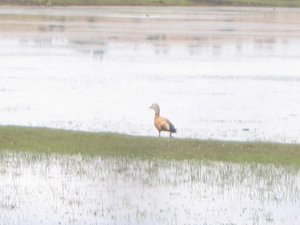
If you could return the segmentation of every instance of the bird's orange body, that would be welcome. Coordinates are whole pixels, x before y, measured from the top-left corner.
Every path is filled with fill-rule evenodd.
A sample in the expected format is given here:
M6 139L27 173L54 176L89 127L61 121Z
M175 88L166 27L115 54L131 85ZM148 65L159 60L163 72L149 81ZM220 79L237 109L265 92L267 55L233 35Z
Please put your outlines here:
M154 122L154 124L158 131L170 131L171 124L169 120L159 116L160 115L155 115Z
M155 111L154 124L159 133L159 137L160 137L160 133L161 131L165 131L170 132L170 137L172 137L172 133L176 133L176 130L173 124L167 119L160 116L160 110L158 104L154 103L149 107Z

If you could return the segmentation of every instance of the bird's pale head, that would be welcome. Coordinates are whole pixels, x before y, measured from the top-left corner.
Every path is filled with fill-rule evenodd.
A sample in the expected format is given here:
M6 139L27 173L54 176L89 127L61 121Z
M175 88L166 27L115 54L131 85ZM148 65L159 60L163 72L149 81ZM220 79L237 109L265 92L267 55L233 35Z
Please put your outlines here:
M156 114L159 114L160 113L160 109L158 104L157 103L153 103L149 108L154 110Z

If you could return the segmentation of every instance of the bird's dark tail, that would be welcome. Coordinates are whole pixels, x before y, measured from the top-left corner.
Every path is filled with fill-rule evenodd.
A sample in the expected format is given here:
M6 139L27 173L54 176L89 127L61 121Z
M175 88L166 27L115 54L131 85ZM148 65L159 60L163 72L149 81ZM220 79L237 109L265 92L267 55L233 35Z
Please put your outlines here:
M172 133L176 133L177 130L176 129L172 123L170 123L170 132Z

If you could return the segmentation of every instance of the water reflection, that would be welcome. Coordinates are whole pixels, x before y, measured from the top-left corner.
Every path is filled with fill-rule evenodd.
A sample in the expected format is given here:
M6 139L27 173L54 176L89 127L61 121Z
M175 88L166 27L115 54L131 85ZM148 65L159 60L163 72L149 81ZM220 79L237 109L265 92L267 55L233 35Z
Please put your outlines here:
M273 50L276 45L276 43L275 39L271 38L267 38L265 39L255 39L254 42L254 48L256 49L260 49Z
M58 155L19 153L6 152L0 154L0 193L2 197L0 201L1 214L0 219L5 224L127 224L262 224L270 223L275 224L298 224L300 220L299 214L300 186L300 174L299 169L289 167L253 164L237 164L202 161L180 161L150 160L126 157L104 157L80 155Z
M300 113L298 84L299 80L298 66L300 61L300 32L295 24L300 21L298 9L278 9L274 17L271 9L238 8L174 7L160 8L142 7L50 8L40 8L33 10L29 8L7 7L2 6L0 10L0 90L1 106L0 113L0 124L10 124L32 126L42 126L93 131L108 131L122 133L144 135L157 135L152 123L152 115L146 108L152 102L159 102L163 108L162 114L170 116L178 129L177 137L255 141L300 142L299 130L297 125L300 120Z

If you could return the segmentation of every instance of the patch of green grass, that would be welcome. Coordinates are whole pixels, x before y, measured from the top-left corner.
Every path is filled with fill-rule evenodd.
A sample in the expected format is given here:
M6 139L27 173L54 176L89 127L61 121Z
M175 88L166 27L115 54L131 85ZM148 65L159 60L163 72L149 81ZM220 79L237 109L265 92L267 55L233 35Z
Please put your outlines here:
M227 0L223 2L225 2L229 4L237 5L250 6L262 6L279 7L299 7L300 5L300 1L298 0Z
M31 5L58 5L62 6L71 5L187 5L189 4L189 0L0 0L0 4L10 4Z
M8 126L0 126L0 150L24 151L71 154L73 153L96 154L106 156L130 156L148 158L156 158L182 160L191 159L199 159L238 162L249 162L278 164L295 165L300 166L300 145L284 144L260 143L227 142L223 141L210 141L186 139L175 139L133 136L108 133L94 133L70 131L42 128L35 128Z

